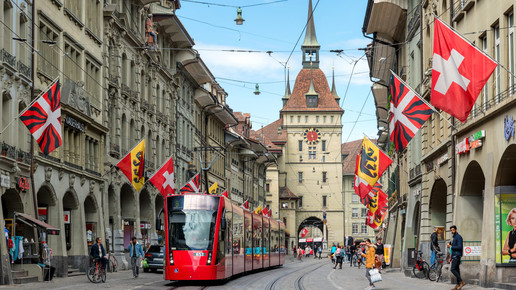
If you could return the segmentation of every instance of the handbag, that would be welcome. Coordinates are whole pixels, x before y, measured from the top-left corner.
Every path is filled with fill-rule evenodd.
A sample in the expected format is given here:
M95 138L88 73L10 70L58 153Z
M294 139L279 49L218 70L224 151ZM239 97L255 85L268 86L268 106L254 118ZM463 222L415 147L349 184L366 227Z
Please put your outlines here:
M371 278L371 282L374 283L382 281L382 279L381 275L378 270L379 269L371 269L373 270L369 270L370 278Z

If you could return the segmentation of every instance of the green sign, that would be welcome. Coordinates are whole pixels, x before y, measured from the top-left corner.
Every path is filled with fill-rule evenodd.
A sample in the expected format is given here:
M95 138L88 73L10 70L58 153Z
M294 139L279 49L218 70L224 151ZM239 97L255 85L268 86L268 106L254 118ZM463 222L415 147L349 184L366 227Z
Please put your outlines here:
M473 140L469 140L472 141L477 140L485 137L485 130L481 130L472 135Z

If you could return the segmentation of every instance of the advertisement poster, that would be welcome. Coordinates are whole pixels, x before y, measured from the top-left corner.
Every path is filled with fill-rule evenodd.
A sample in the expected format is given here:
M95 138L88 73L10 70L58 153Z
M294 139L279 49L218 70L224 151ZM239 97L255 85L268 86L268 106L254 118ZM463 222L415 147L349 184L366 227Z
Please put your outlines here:
M496 244L495 248L496 252L496 264L516 264L516 258L512 258L508 255L503 255L504 247L509 247L513 250L516 245L510 245L508 238L509 234L513 229L515 225L509 225L507 221L511 222L511 217L513 217L512 221L516 215L516 194L500 193L502 194L495 194L495 227L496 239L495 237ZM512 215L509 218L509 213Z
M390 265L390 261L391 257L392 248L390 244L384 244L384 257L386 265Z

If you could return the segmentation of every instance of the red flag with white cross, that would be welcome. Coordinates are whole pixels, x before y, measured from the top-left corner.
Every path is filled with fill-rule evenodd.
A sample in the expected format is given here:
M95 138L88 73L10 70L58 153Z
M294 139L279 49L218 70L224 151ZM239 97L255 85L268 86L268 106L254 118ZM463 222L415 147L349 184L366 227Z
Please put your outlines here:
M162 166L149 180L160 192L164 198L171 195L175 195L175 186L174 173L173 160L171 156L168 161L162 165Z
M435 17L434 27L434 31L431 102L434 106L448 113L464 123L468 116L478 96L491 75L497 66L496 62L477 48L439 19Z

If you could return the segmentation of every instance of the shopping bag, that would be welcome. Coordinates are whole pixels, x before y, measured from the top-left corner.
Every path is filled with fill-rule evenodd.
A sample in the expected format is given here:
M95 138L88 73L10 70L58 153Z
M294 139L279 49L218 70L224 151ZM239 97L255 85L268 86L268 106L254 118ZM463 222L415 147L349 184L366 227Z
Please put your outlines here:
M379 269L373 269L369 271L370 276L372 284L373 283L374 283L382 281L382 279L381 275L378 270Z

